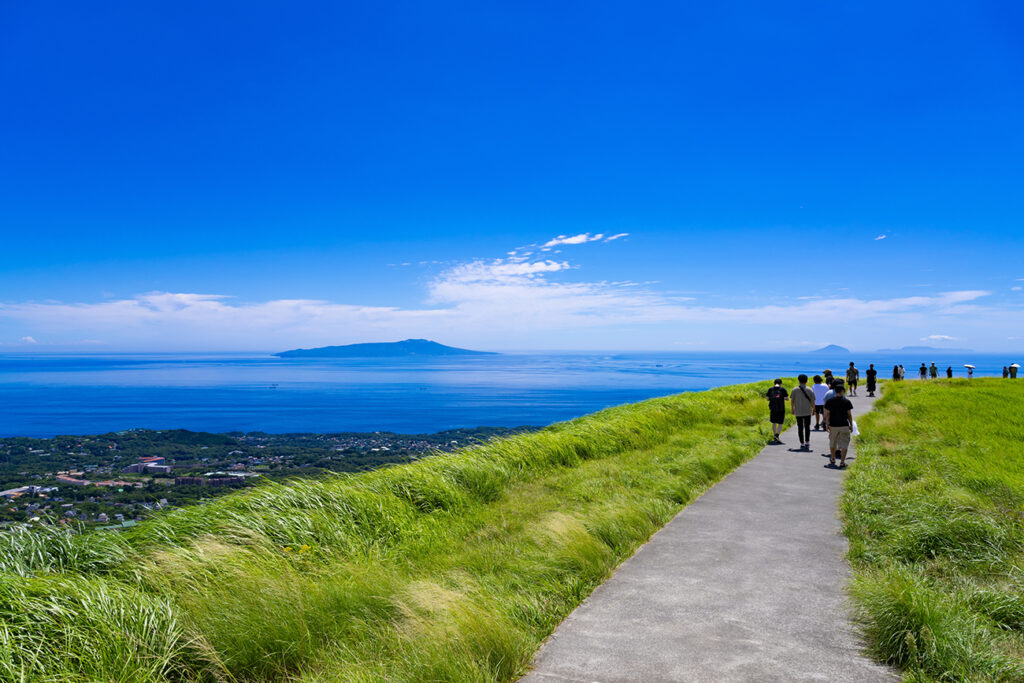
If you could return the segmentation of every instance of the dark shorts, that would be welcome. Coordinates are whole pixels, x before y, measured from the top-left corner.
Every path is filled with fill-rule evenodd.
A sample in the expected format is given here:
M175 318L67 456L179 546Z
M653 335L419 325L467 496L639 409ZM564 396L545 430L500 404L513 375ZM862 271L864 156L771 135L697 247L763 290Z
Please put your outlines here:
M856 387L858 384L858 380L854 379L848 381L848 385L852 387Z
M780 409L770 409L770 422L773 424L781 424L785 422L786 412L784 407Z
M815 405L814 408L814 414L817 415L823 415L824 409L824 405Z

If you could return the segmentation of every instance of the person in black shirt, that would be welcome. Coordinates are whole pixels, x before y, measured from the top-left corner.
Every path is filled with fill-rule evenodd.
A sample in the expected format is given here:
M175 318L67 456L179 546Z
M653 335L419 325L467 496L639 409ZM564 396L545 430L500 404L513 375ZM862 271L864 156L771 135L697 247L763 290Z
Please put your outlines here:
M947 378L952 378L953 376L953 370L951 366L948 366L946 372Z
M873 364L869 364L869 368L866 372L866 386L869 397L873 397L876 389L877 374L877 370L875 370Z
M898 365L894 365L893 371L892 378L895 381L899 381L900 377L899 367Z
M846 457L852 433L852 414L853 404L845 397L845 388L839 384L835 388L835 396L825 402L825 416L829 431L830 453L830 464L836 465L836 457L840 458L839 467L846 467Z
M769 403L770 417L770 421L772 425L773 437L772 444L782 444L779 438L785 418L786 412L786 400L788 397L788 392L782 385L782 379L776 379L773 386L765 393Z

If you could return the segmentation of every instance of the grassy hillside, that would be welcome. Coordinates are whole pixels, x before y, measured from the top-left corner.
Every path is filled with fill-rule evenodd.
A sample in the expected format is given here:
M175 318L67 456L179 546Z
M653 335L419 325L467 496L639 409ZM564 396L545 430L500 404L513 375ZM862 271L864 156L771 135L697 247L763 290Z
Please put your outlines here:
M1024 681L1024 439L1024 382L995 379L889 383L874 413L863 417L856 464L848 477L842 502L856 575L853 592L875 655L902 668L910 680Z
M502 681L521 673L541 641L612 569L694 497L762 447L767 435L764 382L663 398L606 410L580 419L448 455L367 473L262 487L155 518L128 534L19 533L0 537L0 677L4 680L191 680Z

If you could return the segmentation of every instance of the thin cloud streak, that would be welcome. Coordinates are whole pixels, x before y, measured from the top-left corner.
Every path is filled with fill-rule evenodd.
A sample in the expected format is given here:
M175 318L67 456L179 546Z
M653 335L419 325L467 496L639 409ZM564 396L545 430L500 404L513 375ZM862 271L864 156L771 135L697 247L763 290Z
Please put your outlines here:
M591 236L589 232L570 236L560 235L539 246L543 250L547 250L556 246L565 245L576 245L591 242L600 241L606 237L601 233Z

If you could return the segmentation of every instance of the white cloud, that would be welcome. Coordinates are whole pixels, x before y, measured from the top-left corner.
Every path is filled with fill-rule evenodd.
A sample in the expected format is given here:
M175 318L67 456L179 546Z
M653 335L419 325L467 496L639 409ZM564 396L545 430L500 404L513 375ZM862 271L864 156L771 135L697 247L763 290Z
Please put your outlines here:
M38 344L37 340L31 336L24 336L19 339L19 342L26 344Z
M1013 286L1012 288L1011 286L1011 291L1022 291L1023 288L1020 286Z
M506 283L524 280L529 280L543 273L551 273L569 269L570 265L564 261L547 260L530 262L516 258L507 260L498 259L488 262L478 260L453 267L444 273L444 277L450 281L463 282L491 282Z
M560 245L576 245L590 242L599 241L606 237L602 232L592 236L589 232L570 236L560 235L541 245L541 249L547 250Z
M875 241L878 241L886 239L887 235L885 234L881 234L874 238Z
M630 233L619 233L610 236L604 239L604 242L609 242L629 236Z
M932 334L921 338L921 341L951 341L956 340L956 337L951 336L947 335L936 334Z

